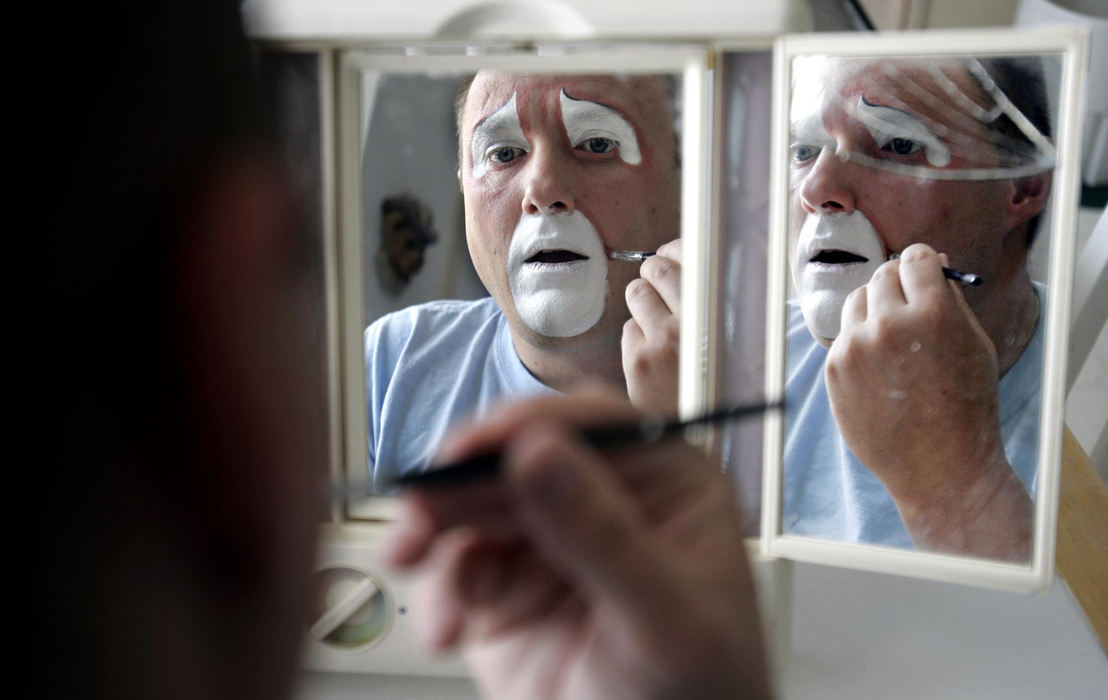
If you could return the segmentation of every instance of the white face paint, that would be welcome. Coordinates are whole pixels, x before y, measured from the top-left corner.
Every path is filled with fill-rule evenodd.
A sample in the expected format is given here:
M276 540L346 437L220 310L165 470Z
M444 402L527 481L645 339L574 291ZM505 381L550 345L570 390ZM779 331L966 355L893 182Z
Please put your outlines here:
M890 107L870 104L862 94L855 105L855 115L870 133L879 149L890 150L898 155L905 156L923 150L928 163L935 167L944 167L951 162L951 150L940 138L919 119L904 111Z
M587 331L599 321L604 311L607 289L607 263L604 248L596 229L583 213L576 210L567 214L541 215L523 215L516 226L509 249L507 270L511 293L519 316L528 327L539 334L552 337L572 337Z
M885 248L873 227L861 211L855 210L852 214L809 215L801 228L796 247L793 269L794 278L804 319L810 331L819 338L834 339L839 333L843 302L851 291L867 283L875 271L886 259Z
M471 142L472 174L475 179L483 177L487 171L490 163L502 149L520 149L525 152L530 152L531 145L524 136L516 106L516 96L514 92L509 101L479 123L474 129Z
M619 157L625 162L634 166L641 162L641 152L633 127L616 111L599 103L571 98L562 90L560 96L560 101L562 117L571 146L575 148L585 147L588 151L600 154L618 148Z
M931 124L905 110L868 101L865 92L852 103L839 106L867 130L877 148L899 157L922 151L928 165L903 162L879 153L870 154L838 144L823 125L823 112L842 99L834 91L837 72L835 63L822 56L794 58L794 85L790 104L791 154L794 163L804 163L825 151L835 153L840 159L898 175L927 180L952 181L974 181L1019 178L1043 172L1055 167L1054 147L995 86L977 61L971 60L967 67L974 72L996 102L995 108L987 109L977 104L936 66L929 66L929 72L947 96L947 110L953 123L960 118L971 122L990 123L1003 113L1017 125L1034 147L1019 163L994 167L950 167L956 151L970 161L988 161L979 154L993 149L993 144L958 133L958 129L942 123ZM926 102L940 104L940 100L916 84L893 65L884 65L885 74L903 83L903 88ZM879 96L886 91L875 83L873 93Z

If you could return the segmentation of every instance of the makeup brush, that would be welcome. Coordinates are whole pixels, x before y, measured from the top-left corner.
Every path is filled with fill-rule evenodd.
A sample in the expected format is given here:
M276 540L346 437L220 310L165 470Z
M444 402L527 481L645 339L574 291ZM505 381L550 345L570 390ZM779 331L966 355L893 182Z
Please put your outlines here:
M649 251L629 251L613 250L608 252L608 257L613 260L621 261L640 262L651 256L655 255L655 252Z
M943 266L942 270L945 278L957 281L964 285L979 286L983 283L983 279L979 275L972 273L968 273L962 272L956 269ZM890 254L890 260L896 260L900 258L900 254Z
M976 286L980 286L983 282L982 278L978 275L973 273L967 273L951 268L943 266L942 270L945 278L957 281L965 285Z
M764 413L782 408L784 401L762 401L728 407L685 420L650 417L631 423L591 428L580 431L580 436L585 443L602 450L618 448L642 448L682 433L687 427L722 423ZM473 482L477 480L495 478L499 473L502 463L502 455L498 452L480 454L426 471L401 475L392 482L392 486L402 488L416 487L423 488L434 488Z

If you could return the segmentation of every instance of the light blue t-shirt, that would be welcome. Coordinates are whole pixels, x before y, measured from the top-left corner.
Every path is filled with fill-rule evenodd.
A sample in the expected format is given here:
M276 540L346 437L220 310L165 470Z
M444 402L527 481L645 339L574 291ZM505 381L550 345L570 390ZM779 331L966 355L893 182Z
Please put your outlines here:
M555 392L529 373L516 353L506 319L492 298L488 297L475 301L435 301L402 309L378 319L365 330L365 351L368 415L369 474L375 489L382 490L397 476L412 471L422 471L429 465L446 431L461 418L482 416L500 399Z
M785 533L831 539L837 541L876 544L906 548L915 548L891 497L879 479L856 458L841 437L831 412L824 372L827 350L812 339L797 305L791 305L788 334L788 356L786 389L788 409L784 458L784 499L782 528ZM1042 312L1030 344L999 382L999 415L1006 456L1031 496L1035 494L1043 350ZM1045 288L1036 284L1041 309L1045 309Z

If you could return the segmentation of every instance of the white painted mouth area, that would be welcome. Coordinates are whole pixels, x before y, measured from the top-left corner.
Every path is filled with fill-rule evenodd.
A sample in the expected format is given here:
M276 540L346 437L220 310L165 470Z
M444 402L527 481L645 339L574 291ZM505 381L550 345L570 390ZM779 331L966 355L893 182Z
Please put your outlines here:
M885 247L872 225L862 212L856 210L849 214L809 215L801 228L794 261L794 277L802 313L811 332L818 337L829 339L836 338L840 331L842 306L850 292L868 282L877 268L886 260ZM865 260L838 263L818 261L830 251L851 254Z
M594 226L582 212L576 211L551 215L522 215L514 232L508 254L507 270L510 289L517 312L524 324L537 333L552 337L572 337L587 331L599 321L605 308L607 289L607 260L602 242ZM540 260L553 252L564 258L567 251L582 257L557 263Z

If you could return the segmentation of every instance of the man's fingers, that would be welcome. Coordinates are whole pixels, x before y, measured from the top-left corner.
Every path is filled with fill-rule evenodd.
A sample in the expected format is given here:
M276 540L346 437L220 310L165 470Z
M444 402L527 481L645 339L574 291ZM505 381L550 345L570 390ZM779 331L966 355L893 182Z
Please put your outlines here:
M843 305L840 324L840 335L856 325L862 323L866 320L867 300L867 287L864 285L857 288L848 295Z
M642 278L633 280L627 287L625 295L628 307L633 319L638 325L644 336L648 340L662 328L673 314L662 297L654 286Z
M467 636L474 635L485 640L516 627L542 619L574 597L564 580L542 560L530 545L516 547L510 552L477 552L471 562L463 583L465 595L464 601L470 609L472 623L466 631Z
M903 251L900 261L900 275L905 297L910 304L917 304L947 298L949 287L943 274L941 258L932 248L924 244L913 244Z
M387 548L386 557L394 566L409 567L418 564L429 554L429 548L439 534L454 527L465 526L484 533L490 538L508 541L519 536L518 520L512 511L510 495L501 479L492 479L438 489L410 488L401 496L402 507ZM584 392L570 400L566 396L546 397L505 405L495 409L484 423L465 427L447 439L436 461L440 464L484 452L501 452L508 439L520 430L522 426L540 419L557 420L569 425L592 426L636 420L640 416L624 401L610 394L595 392Z
M433 551L428 554L434 565L427 568L423 576L417 578L414 587L414 595L417 603L414 607L418 612L415 618L415 628L419 638L435 650L450 649L462 639L464 612L462 605L459 586L467 571L467 556L474 542L473 534L463 530L457 530L435 539Z
M621 350L622 356L626 359L632 350L636 348L644 342L645 338L643 331L636 320L633 317L624 323L621 339Z
M660 246L656 252L658 256L662 256L670 258L673 260L680 262L682 254L682 242L680 238L676 238Z
M407 499L401 499L401 511L389 533L389 537L385 547L385 559L391 566L404 567L415 565L427 556L437 530L430 514L426 509Z
M644 261L640 269L640 277L650 283L668 309L673 314L677 314L680 308L681 266L678 247L676 257L669 257L672 253L672 243L661 248L658 254ZM666 251L671 254L664 254L660 251Z
M967 318L974 325L980 328L976 316L972 311L964 295L962 284L956 280L946 280L948 288L950 288L959 307ZM938 256L940 265L945 267L949 266L948 254L939 252ZM983 328L980 333L984 334Z
M641 622L652 618L657 612L658 600L665 600L660 581L665 562L660 556L650 570L644 570L643 563L652 561L648 533L650 528L617 477L599 460L598 456L577 442L558 425L551 423L537 423L526 430L513 442L509 460L512 487L519 499L519 514L542 557L574 583L588 597L610 608L619 609Z
M874 273L867 286L866 298L867 302L866 317L871 318L884 316L897 313L902 309L906 302L900 279L899 272L900 260L891 260L881 265Z
M433 541L442 532L455 527L464 526L493 540L508 542L518 539L520 534L517 522L512 513L508 496L503 484L495 480L488 480L470 484L463 484L447 488L411 488L400 497L402 507L396 521L386 548L386 558L393 566L406 567L417 565L426 556Z

